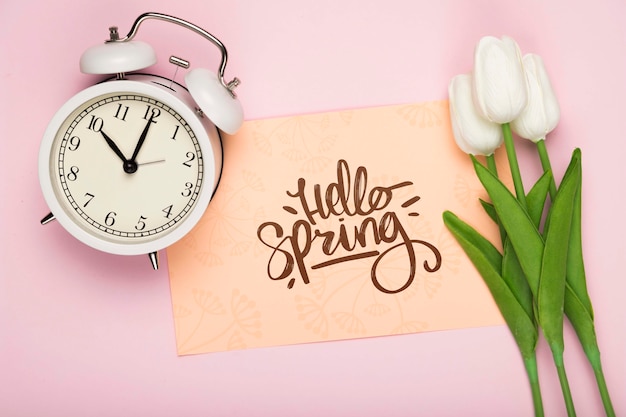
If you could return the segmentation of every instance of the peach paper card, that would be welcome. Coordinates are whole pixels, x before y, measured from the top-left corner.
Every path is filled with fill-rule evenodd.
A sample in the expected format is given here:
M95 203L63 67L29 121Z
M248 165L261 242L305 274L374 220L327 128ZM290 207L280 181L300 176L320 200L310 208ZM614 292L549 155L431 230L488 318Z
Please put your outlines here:
M188 236L167 250L178 354L183 355L240 349L485 326L504 323L484 283L442 222L442 211L450 209L497 242L497 229L482 210L477 198L487 198L472 169L470 158L456 147L451 133L447 101L432 102L305 115L246 122L237 135L224 137L224 169L220 185L202 220Z

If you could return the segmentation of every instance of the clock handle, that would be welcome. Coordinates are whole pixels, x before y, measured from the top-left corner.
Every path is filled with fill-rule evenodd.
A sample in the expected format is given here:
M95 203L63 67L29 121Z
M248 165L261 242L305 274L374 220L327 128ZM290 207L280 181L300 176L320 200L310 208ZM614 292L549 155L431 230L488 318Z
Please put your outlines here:
M234 90L240 83L239 79L235 77L227 83L224 78L224 74L227 62L227 51L222 42L210 33L198 26L185 20L172 16L160 13L152 12L148 12L141 15L136 19L127 35L123 38L120 38L116 27L110 28L110 39L105 42L110 43L126 42L132 40L138 32L139 27L145 20L152 19L160 20L176 24L191 30L213 43L221 51L221 60L217 75L219 81L224 88L226 88L232 97L236 97Z

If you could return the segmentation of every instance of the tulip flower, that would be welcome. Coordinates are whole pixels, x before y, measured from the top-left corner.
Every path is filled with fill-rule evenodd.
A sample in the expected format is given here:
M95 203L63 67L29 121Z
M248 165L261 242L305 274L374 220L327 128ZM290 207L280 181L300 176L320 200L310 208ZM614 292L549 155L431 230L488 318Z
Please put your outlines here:
M483 37L476 47L473 74L456 76L449 84L450 117L455 140L460 148L470 155L486 155L487 167L471 156L476 173L492 203L483 203L484 208L501 229L502 253L477 231L450 212L444 212L443 220L481 275L491 292L521 351L529 378L536 417L544 416L537 370L535 347L540 327L553 355L567 411L569 417L576 415L564 364L563 313L567 315L592 366L607 417L616 417L604 376L594 326L592 304L587 290L582 251L581 218L581 151L576 149L557 190L545 143L546 135L555 128L560 116L560 110L541 58L532 54L521 57L517 44L510 38ZM523 185L512 136L512 128L521 136L535 143L545 172L526 195ZM498 177L493 152L503 142L505 146L516 197ZM547 195L552 196L545 222L541 222Z
M527 105L528 97L526 76L524 72L521 55L518 45L513 39L506 37L499 39L492 36L487 36L480 39L475 49L474 57L473 88L473 99L478 110L486 119L502 125L505 145L517 198L523 206L526 206L525 194L510 127L510 122L517 119Z
M511 122L511 128L521 137L530 140L536 144L544 171L552 170L544 141L548 133L556 127L560 117L560 109L542 60L540 56L533 54L526 54L523 59L523 64L528 84L528 102L526 107L516 120ZM553 200L556 194L556 185L553 177L550 186L550 195Z
M528 102L526 107L518 117L511 122L511 127L519 136L530 140L536 143L541 139L545 139L546 135L556 127L560 117L560 109L542 60L540 56L533 54L528 54L523 57L523 66L526 74L528 85Z
M527 83L523 68L521 55L518 45L513 39L506 37L500 39L490 36L481 38L475 49L474 59L473 84L474 101L479 112L490 121L501 124L509 123L517 118L527 105Z
M450 114L454 138L457 144L465 153L473 155L483 155L490 156L502 143L502 132L499 125L491 122L479 115L473 103L472 96L472 80L470 74L461 74L453 78L449 85L449 98Z

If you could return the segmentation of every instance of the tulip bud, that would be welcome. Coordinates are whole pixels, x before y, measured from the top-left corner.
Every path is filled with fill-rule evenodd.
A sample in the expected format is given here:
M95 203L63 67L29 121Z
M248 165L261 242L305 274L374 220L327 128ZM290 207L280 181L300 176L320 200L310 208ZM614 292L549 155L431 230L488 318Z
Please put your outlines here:
M527 83L523 68L521 55L518 45L513 39L506 37L500 39L490 36L482 38L476 46L474 59L473 84L474 100L480 114L491 121L500 124L508 123L516 119L527 105Z
M527 106L517 119L511 123L511 128L520 136L536 143L541 139L545 139L546 135L556 127L560 117L560 109L542 60L540 56L533 54L526 54L523 59L523 63L528 82L529 92Z
M449 99L450 115L454 138L460 149L469 154L476 155L490 155L501 145L503 140L500 126L485 119L477 113L472 98L472 80L469 74L456 75L449 84Z

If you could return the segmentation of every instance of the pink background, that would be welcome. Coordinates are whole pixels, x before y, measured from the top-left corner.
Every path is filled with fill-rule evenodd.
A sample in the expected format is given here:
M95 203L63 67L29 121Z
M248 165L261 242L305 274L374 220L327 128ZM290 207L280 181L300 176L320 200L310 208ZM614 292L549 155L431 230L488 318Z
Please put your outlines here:
M623 127L626 86L626 5L620 0L579 1L399 0L371 1L355 0L196 2L132 1L110 2L4 0L0 5L0 23L5 35L0 39L0 124L3 147L0 153L1 215L3 227L0 261L0 415L7 416L159 416L256 415L523 416L533 415L528 385L515 344L505 326L181 357L176 356L166 259L158 272L151 271L144 257L119 257L99 253L75 241L56 224L40 227L39 220L47 211L37 180L37 154L41 136L54 111L73 94L97 79L78 73L77 60L84 49L106 38L108 26L116 24L124 34L140 12L159 11L188 19L216 34L228 47L231 60L226 74L244 80L238 91L248 120L302 113L444 99L450 77L470 69L475 42L485 34L514 36L524 51L542 54L562 107L562 121L548 142L556 172L562 172L574 146L583 149L584 190L583 213L586 263L606 375L618 415L626 413L626 327L624 323L626 284L622 270L626 224L621 220L626 148ZM164 61L173 52L199 66L217 67L216 51L199 37L162 22L147 22L139 35L153 44ZM579 416L600 416L603 412L590 369L568 325L566 329L566 365ZM543 341L538 349L546 416L565 416L560 390L547 347ZM528 146L522 152L522 169L535 174L540 169ZM166 76L174 72L165 62L153 71Z

